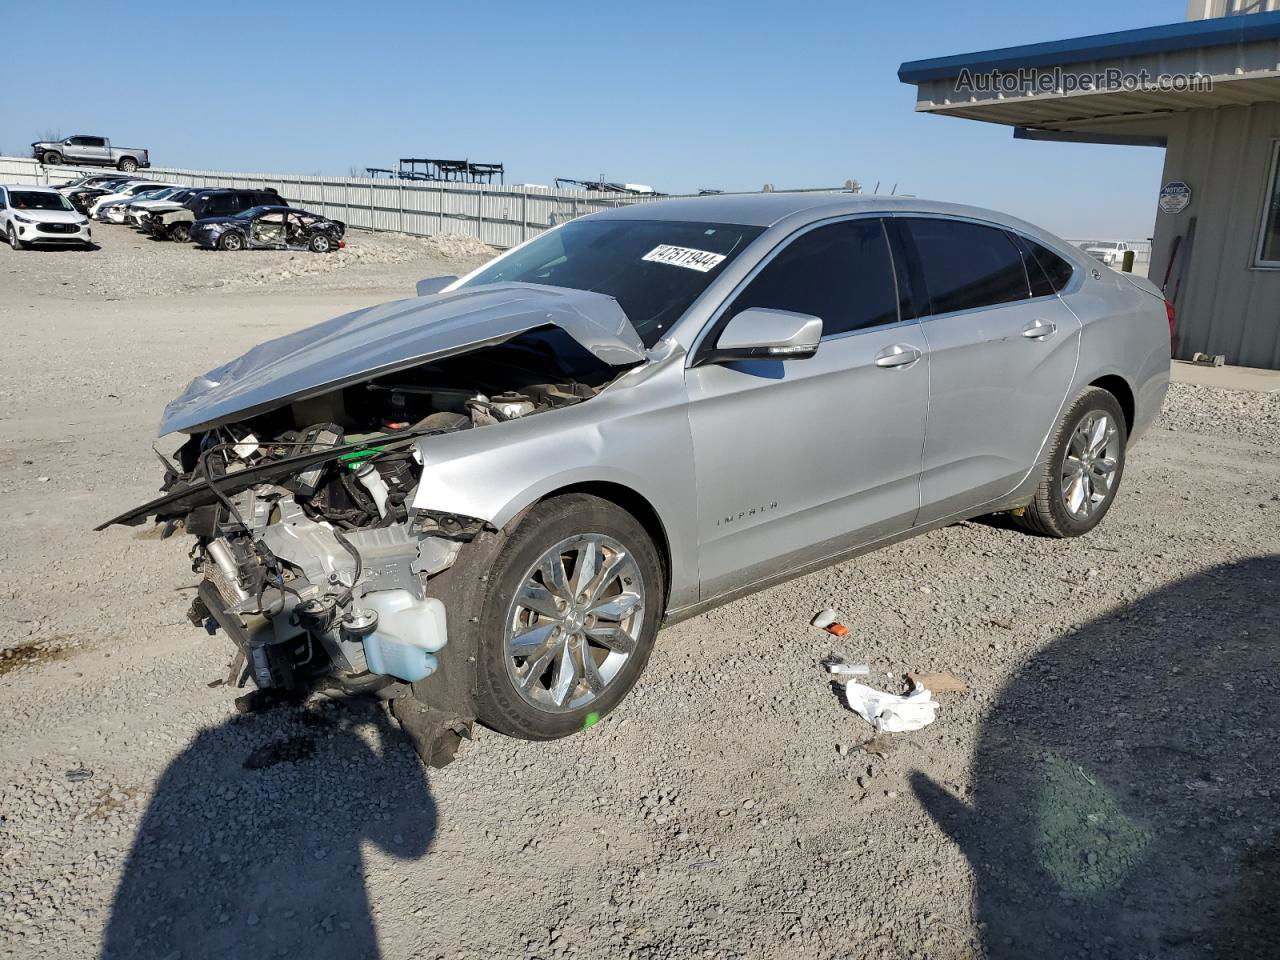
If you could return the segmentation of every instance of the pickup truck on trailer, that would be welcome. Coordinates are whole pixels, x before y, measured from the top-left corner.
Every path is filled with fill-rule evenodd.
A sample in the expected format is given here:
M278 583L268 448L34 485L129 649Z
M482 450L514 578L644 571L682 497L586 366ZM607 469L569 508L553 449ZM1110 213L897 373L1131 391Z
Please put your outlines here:
M33 157L46 165L67 164L89 164L113 166L123 172L129 173L151 166L148 149L133 147L113 147L107 138L82 135L75 135L59 141L41 141L32 143Z

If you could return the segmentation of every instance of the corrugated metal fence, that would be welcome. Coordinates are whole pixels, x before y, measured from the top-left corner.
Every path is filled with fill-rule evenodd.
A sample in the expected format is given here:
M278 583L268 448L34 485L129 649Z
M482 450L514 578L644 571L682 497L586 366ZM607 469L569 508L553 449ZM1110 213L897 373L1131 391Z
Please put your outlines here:
M157 180L208 187L275 188L287 201L347 223L352 228L392 231L423 236L450 233L470 235L496 247L508 248L554 225L583 214L650 199L628 195L517 186L341 177L308 176L208 171L154 167L138 173ZM63 182L83 173L110 172L102 167L45 166L29 158L0 157L0 183L43 184Z

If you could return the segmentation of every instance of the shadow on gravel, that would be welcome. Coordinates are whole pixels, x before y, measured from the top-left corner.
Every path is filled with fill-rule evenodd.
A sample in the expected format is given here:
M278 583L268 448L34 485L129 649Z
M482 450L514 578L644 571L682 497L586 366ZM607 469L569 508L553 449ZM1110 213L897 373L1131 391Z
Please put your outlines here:
M140 827L115 896L102 954L106 959L284 958L363 960L380 956L365 884L361 846L366 840L398 859L425 856L435 832L436 814L422 767L409 743L381 709L327 704L318 708L282 708L263 714L235 719L199 734L162 775Z
M988 718L974 761L971 807L920 773L912 783L921 803L969 857L976 879L976 909L989 958L1071 957L1108 958L1280 958L1280 720L1280 556L1268 556L1219 567L1173 584L1055 641L1033 658L1003 692Z

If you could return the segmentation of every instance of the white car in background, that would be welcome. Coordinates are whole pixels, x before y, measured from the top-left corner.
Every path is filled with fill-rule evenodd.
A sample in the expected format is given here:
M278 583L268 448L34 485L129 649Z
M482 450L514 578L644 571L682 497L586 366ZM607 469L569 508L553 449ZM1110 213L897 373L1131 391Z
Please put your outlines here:
M1098 241L1088 243L1082 247L1083 251L1097 260L1109 266L1116 266L1123 261L1125 253L1130 250L1129 244L1123 241Z
M136 226L140 226L144 217L160 212L176 210L182 207L184 203L205 188L197 187L180 187L168 193L144 200L133 200L125 206L124 222Z
M133 203L154 199L161 199L177 192L181 188L173 187L164 187L138 193L134 198L127 198L103 203L98 209L97 214L99 220L114 223L125 223L127 219L126 214Z
M105 204L120 200L128 200L140 193L150 192L180 185L176 184L147 181L135 181L119 188L117 192L105 195L97 199L89 208L88 213L92 219L103 219L98 215Z
M64 196L54 189L46 187L15 185L0 185L0 232L13 250L18 251L32 244L77 245L92 246L92 237L88 219L73 207Z

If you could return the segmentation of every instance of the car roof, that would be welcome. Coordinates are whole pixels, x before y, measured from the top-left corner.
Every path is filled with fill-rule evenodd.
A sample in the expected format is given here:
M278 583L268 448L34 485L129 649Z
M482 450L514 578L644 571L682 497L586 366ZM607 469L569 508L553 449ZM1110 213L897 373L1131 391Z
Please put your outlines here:
M920 213L939 214L983 220L1041 234L1040 228L1003 213L976 207L911 197L859 194L836 191L785 192L732 195L716 195L637 202L589 215L591 219L624 220L670 220L749 225L768 228L791 218L801 222L815 221L842 215L864 213Z
M241 188L212 187L208 188L193 188L205 193L272 193L278 195L278 191L274 188Z
M17 190L33 192L57 193L58 192L54 187L20 184L0 184L0 186L7 190Z

